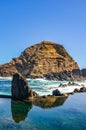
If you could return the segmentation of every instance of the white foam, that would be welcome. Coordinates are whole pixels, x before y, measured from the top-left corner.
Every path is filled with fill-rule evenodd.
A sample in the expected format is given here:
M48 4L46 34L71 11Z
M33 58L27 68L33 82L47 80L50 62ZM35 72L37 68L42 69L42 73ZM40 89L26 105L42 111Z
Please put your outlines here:
M76 83L80 85L80 86L75 85L73 86L59 87L57 87L61 84L68 84L68 81L55 81L47 80L42 78L39 78L35 79L27 79L29 83L30 89L31 87L33 91L35 91L40 95L49 95L50 94L51 95L53 91L54 90L58 89L62 92L60 93L66 93L73 92L75 88L79 88L79 89L83 86L85 86L86 88L86 81L80 82L74 82ZM10 86L10 82L7 83L3 81L11 80L12 80L12 77L0 77L0 80L4 82L2 83L4 84L0 84L0 86L1 90L0 95L1 93L6 94L6 93L7 88L10 95L10 89L9 89L11 85ZM6 91L5 89L6 87Z
M12 77L0 77L1 80L12 80Z

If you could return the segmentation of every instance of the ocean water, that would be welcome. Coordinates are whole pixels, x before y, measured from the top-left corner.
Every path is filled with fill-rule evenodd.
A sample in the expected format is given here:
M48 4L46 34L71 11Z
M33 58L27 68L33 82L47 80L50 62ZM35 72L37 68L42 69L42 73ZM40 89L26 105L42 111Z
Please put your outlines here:
M53 100L48 100L44 102L38 101L40 102L27 102L29 103L18 101L14 101L10 99L0 98L0 130L86 130L86 93L80 93L72 95L71 95L68 97L56 99L55 101ZM50 81L43 79L27 79L29 84L32 89L41 95L53 94L52 93L52 91L58 87L60 83L66 84L69 82L63 81L64 82L58 81ZM0 78L0 95L2 94L7 95L11 95L11 84L12 78ZM68 87L60 88L59 88L62 93L68 92L72 92L77 86L66 86ZM86 84L85 80L84 82L76 82L81 86L78 86L79 88L82 87L82 84L86 85Z
M41 106L40 104L34 105L34 104L30 102L28 103L17 101L13 101L10 99L6 99L0 98L0 130L86 130L86 93L80 93L82 94L77 94L71 95L67 98L61 102L61 104L58 103L53 105L50 107L46 108L46 104L45 106Z
M33 91L35 91L40 95L46 95L50 94L51 95L53 90L57 89L57 88L62 92L60 93L73 92L75 88L81 88L83 83L84 86L86 86L86 81L80 82L76 82L81 86L70 86L59 88L57 87L61 84L68 84L68 82L66 81L53 81L42 79L38 78L40 79L27 79L28 82L30 87ZM0 78L0 96L2 94L7 95L11 95L11 84L12 78Z

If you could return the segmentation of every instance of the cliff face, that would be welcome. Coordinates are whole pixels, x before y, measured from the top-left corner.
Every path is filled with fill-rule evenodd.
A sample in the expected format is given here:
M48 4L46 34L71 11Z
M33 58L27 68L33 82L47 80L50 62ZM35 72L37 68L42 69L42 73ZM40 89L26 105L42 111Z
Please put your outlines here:
M19 72L23 74L26 77L34 78L39 77L46 77L46 75L49 75L53 73L61 73L65 71L68 72L72 72L74 70L80 69L79 68L77 64L73 59L67 52L63 46L62 45L47 41L44 41L40 43L30 47L26 48L26 50L24 50L18 58L13 58L11 62L3 65L0 65L0 76L11 76L15 73Z

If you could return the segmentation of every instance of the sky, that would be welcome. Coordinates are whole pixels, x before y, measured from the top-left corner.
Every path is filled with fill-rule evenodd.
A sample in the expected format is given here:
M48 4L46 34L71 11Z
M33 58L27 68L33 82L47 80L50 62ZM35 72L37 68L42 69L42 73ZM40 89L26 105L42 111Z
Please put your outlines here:
M24 49L32 45L40 42L44 40L51 41L58 43L63 45L69 53L74 59L78 64L80 68L86 68L86 60L85 62L86 54L86 0L0 0L0 64L6 63L10 61L13 57L18 57Z

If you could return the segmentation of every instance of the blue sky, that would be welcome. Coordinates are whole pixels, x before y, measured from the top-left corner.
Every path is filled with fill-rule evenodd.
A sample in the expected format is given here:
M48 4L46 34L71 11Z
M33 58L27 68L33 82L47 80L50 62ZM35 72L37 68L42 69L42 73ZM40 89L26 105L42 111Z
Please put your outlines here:
M62 44L67 50L70 54L78 63L80 67L81 68L82 68L86 67L86 60L85 62L86 52L86 0L0 0L0 64L7 62L8 62L14 57L15 57L19 56L24 49L29 46L38 42L40 42L44 40L54 41L54 42Z

